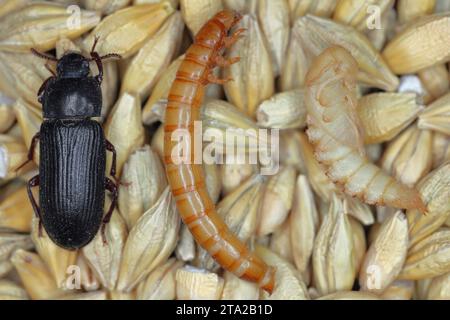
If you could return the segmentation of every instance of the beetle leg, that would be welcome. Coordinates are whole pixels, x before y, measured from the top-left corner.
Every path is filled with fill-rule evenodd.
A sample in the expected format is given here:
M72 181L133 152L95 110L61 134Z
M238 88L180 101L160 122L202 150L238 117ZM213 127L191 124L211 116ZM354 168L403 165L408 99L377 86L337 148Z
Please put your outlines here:
M112 152L112 163L110 171L110 174L113 178L117 186L118 185L128 186L131 184L129 183L120 181L120 179L116 177L116 164L117 154L114 146L110 141L106 140L106 149L111 152Z
M27 164L32 161L33 161L34 153L35 148L38 141L40 137L40 132L38 132L33 136L30 148L28 152L27 160L16 169L14 170L17 172Z
M93 61L95 61L96 64L99 72L97 76L95 76L100 85L102 83L103 77L103 67L102 63L101 58L97 52L92 52L90 53Z
M115 207L116 207L117 203L118 195L118 189L116 184L111 180L109 178L105 177L105 187L112 195L112 201L107 213L104 217L102 222L101 233L104 245L105 243L106 245L106 238L105 231L106 225L110 220Z
M110 171L110 174L114 179L117 185L118 181L118 180L116 176L116 160L117 156L116 151L114 146L110 141L106 140L105 139L106 145L106 149L111 152L112 152L112 163Z
M39 179L39 175L36 175L28 181L27 190L28 196L31 202L33 210L35 214L39 221L39 227L38 233L39 237L42 237L42 221L40 213L40 209L32 193L31 188L39 185L40 180Z
M41 104L42 102L41 97L46 87L48 82L52 79L56 77L56 75L54 71L49 67L47 63L46 62L45 66L48 71L53 75L44 81L44 82L41 86L38 91L38 100ZM58 58L40 52L33 48L31 48L31 53L40 58L45 59L49 61L53 61L58 62Z

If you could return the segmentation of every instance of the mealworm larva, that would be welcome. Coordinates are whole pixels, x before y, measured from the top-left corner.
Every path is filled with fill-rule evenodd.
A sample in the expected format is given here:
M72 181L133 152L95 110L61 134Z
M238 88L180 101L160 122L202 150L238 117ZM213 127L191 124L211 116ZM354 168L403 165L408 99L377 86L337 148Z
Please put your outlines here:
M230 231L217 213L213 202L207 192L201 165L174 161L173 156L173 150L179 142L172 138L173 132L178 129L188 131L190 136L193 136L194 121L200 120L199 114L206 83L216 83L223 84L226 80L215 79L211 72L215 66L225 67L239 60L235 58L226 60L222 55L224 49L236 42L243 30L241 29L228 36L228 31L239 21L241 16L235 12L226 10L219 13L204 25L195 38L193 45L189 48L172 85L168 98L165 120L164 155L168 179L180 213L184 222L188 227L198 243L209 252L216 261L227 270L244 279L258 283L264 289L271 292L274 285L274 269L269 267L259 258L248 250L246 246L234 235ZM187 139L187 149L190 149L192 158L195 149L193 139Z
M416 208L425 213L426 207L417 191L400 183L369 161L365 153L360 122L356 112L357 100L355 88L356 76L358 72L357 63L348 51L341 47L336 46L327 49L314 59L306 77L306 92L305 101L307 108L307 135L314 148L316 159L325 165L328 175L332 181L343 188L346 193L357 197L368 204L384 205L399 208L411 209Z

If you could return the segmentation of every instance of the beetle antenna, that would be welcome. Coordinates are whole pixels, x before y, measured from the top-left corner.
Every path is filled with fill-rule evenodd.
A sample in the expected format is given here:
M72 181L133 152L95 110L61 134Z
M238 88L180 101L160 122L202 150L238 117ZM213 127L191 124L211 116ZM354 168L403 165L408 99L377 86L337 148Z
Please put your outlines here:
M113 53L109 54L107 54L103 56L99 57L97 57L101 60L102 60L106 59L111 58L121 59L122 57L121 55ZM95 50L95 49L97 45L100 38L99 36L95 36L93 45L91 49L91 57ZM95 60L95 58L92 58L88 60L91 61Z
M94 42L92 47L91 49L91 53L96 51L95 50L95 49L99 40L99 36L95 36L94 38Z
M122 59L122 56L119 54L111 53L97 58L101 59L99 60L104 60L110 58ZM97 59L93 58L89 58L88 61L94 61Z
M48 60L57 62L58 60L58 59L52 56L48 55L44 53L42 53L33 48L30 49L32 53L33 54L41 58Z
M122 59L122 56L119 54L111 53L100 57L100 59L104 60L105 59L111 58Z

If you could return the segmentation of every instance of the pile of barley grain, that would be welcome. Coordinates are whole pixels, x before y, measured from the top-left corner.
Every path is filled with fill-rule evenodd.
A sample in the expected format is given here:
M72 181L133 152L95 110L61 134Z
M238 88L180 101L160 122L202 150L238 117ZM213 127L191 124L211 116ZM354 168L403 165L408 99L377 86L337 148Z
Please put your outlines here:
M30 0L1 0L0 9L0 299L366 299L450 299L450 84L447 64L450 60L450 2L435 0L420 1L412 0L223 0L124 0L35 2ZM227 225L264 260L277 268L275 290L271 295L221 269L194 241L188 230L182 225L169 190L162 161L164 108L171 82L192 37L209 18L226 6L245 14L239 26L247 29L245 37L228 50L227 56L241 56L241 61L221 73L234 79L222 88L216 85L208 86L202 114L204 127L224 132L228 128L280 128L280 170L274 176L262 177L256 164L204 165L208 189ZM37 164L31 163L16 173L15 169L26 160L28 148L42 121L41 107L36 94L43 81L51 75L43 60L30 54L30 47L61 57L67 49L88 53L96 36L101 37L97 49L101 55L112 52L122 54L124 60L105 62L102 121L106 136L118 150L118 172L126 183L120 187L119 205L106 229L107 245L103 244L100 235L79 252L66 251L53 244L46 235L38 238L37 225L26 193L26 181L37 172ZM369 158L401 182L419 190L428 207L427 216L413 209L404 212L387 207L370 206L345 194L339 187L331 182L318 162L306 136L305 77L313 58L332 45L339 45L349 50L359 65L357 110L364 132L364 141Z

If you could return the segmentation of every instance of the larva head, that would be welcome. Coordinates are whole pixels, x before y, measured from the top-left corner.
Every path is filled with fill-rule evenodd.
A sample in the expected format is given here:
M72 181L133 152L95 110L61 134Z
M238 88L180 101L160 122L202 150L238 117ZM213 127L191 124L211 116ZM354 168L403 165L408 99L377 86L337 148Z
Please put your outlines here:
M242 19L242 15L239 12L230 10L224 10L216 14L215 18L221 22L225 27L228 31L230 29L235 25Z
M355 80L358 72L358 64L349 51L340 46L333 46L325 50L317 57L314 60L310 67L306 77L306 84L310 86L315 83L321 83L320 79L326 74L328 79L333 77L340 78L344 77L348 80ZM329 73L333 73L330 77Z

